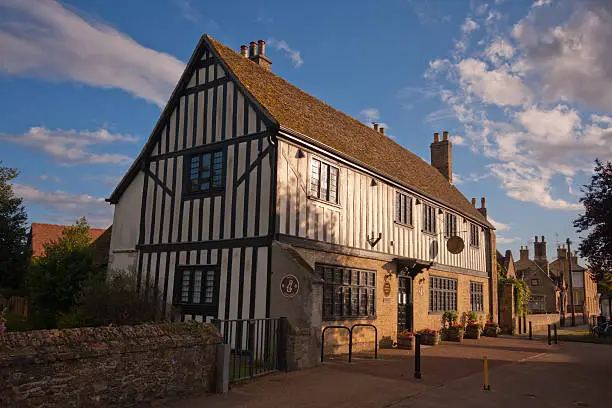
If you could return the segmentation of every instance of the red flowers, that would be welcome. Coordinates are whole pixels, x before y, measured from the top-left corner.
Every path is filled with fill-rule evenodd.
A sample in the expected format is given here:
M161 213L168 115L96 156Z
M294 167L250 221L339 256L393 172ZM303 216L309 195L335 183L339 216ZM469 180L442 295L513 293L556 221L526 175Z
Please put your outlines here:
M432 335L434 336L438 334L436 330L427 328L416 331L418 332L416 333L419 334L428 335Z
M413 337L413 333L410 331L406 329L398 333L399 336L406 337Z

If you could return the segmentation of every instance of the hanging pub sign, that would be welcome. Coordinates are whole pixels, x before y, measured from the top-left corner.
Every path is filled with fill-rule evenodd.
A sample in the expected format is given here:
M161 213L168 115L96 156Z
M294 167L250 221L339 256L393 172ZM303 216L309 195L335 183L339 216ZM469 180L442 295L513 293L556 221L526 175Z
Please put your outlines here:
M385 297L386 297L390 296L391 288L391 286L389 282L387 281L385 281L383 287L383 292Z
M296 296L299 290L299 281L296 276L289 274L283 277L280 284L280 287L282 295L288 298L292 298L292 297Z

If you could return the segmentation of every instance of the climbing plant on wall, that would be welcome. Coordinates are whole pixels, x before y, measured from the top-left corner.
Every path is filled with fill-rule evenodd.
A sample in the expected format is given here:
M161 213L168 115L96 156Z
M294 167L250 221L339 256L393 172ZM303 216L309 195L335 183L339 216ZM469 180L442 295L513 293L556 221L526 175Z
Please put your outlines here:
M515 314L519 316L528 313L527 305L529 300L531 296L531 291L527 284L524 280L515 278L509 278L500 273L499 275L498 282L500 292L504 284L512 284L514 292L515 308Z

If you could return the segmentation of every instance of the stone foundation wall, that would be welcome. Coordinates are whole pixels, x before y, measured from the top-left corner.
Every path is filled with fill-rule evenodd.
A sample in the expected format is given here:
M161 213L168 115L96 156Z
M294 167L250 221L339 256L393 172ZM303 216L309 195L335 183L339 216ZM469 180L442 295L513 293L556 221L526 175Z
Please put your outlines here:
M0 407L80 407L139 406L155 399L210 392L214 391L216 347L221 338L213 325L191 323L184 323L36 331L28 332L12 332L0 337Z
M557 327L560 327L560 318L559 314L529 314L526 316L527 326L526 331L528 330L528 326L530 321L532 322L532 328L533 332L542 331L547 331L547 325L550 324L550 325L557 324Z

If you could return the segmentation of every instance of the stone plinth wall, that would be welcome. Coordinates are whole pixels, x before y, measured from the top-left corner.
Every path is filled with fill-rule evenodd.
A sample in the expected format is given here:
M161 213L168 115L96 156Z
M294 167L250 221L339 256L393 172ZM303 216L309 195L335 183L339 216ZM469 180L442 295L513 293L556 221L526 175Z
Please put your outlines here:
M530 320L532 323L532 329L534 332L539 331L547 331L547 325L550 324L550 325L557 324L557 327L560 327L560 316L557 314L530 314L526 316L527 325L526 332L528 329L528 325Z
M139 406L155 399L210 392L214 391L216 346L221 340L214 325L191 323L183 323L72 329L6 333L0 337L0 407L80 407Z

